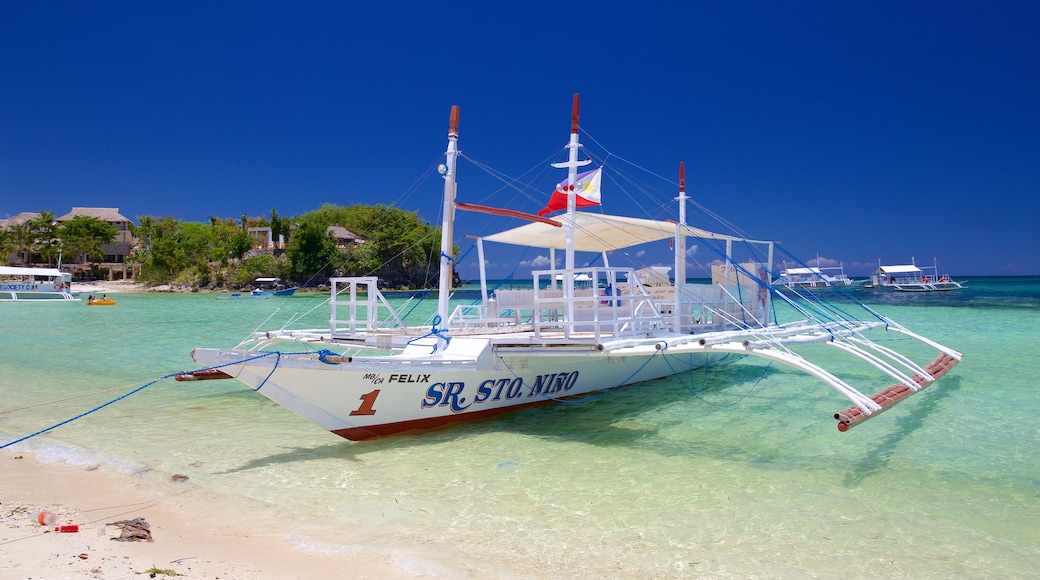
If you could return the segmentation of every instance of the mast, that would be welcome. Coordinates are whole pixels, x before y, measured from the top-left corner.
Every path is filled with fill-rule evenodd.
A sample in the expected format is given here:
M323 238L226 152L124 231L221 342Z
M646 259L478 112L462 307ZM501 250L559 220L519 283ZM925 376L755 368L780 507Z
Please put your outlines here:
M451 291L453 278L452 258L453 244L454 204L456 188L456 168L459 110L458 105L453 105L451 109L445 165L440 169L445 180L442 215L442 226L439 281L438 292L438 314L443 328L447 328L449 313L449 299Z
M590 159L578 161L578 151L581 146L578 139L579 121L579 95L575 92L573 101L571 134L569 142L566 146L569 151L568 162L552 163L552 167L568 169L567 206L567 219L564 224L566 240L565 256L564 287L564 302L566 306L566 321L573 321L574 273L574 227L576 199L575 187L577 168L591 163ZM565 325L565 337L570 337L571 325Z
M679 203L679 221L676 227L674 281L674 297L675 303L674 308L675 318L674 327L677 332L681 331L681 286L686 283L685 260L686 251L684 230L686 226L686 201L688 197L685 191L685 179L684 164L680 161L679 176L679 195L676 199Z

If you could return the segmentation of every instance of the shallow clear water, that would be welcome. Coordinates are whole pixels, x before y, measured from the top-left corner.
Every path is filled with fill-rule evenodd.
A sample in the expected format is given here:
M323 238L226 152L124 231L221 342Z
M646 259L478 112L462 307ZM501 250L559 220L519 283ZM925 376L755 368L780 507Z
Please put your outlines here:
M857 297L908 327L965 353L965 360L937 384L847 433L838 433L832 417L847 401L804 373L752 360L623 389L589 403L554 405L421 435L358 443L339 439L232 381L177 382L166 378L123 400L14 447L37 453L42 461L64 461L126 472L151 482L201 521L218 520L291 541L305 551L384 554L408 571L454 577L469 571L480 577L812 577L828 575L930 578L1032 576L1040 562L1040 468L1036 459L1040 436L1034 410L1040 407L1040 358L1035 345L1040 329L1040 278L977 278L963 291L931 295L855 293ZM93 308L78 304L0 304L0 442L6 442L74 417L143 384L194 366L188 353L193 346L231 347L271 316L266 328L310 309L309 324L322 327L329 316L320 296L303 294L286 299L219 301L209 294L118 294L116 307ZM837 353L829 353L829 366L869 393L885 383ZM190 476L186 485L168 482L173 472ZM917 359L929 361L935 354L922 349Z

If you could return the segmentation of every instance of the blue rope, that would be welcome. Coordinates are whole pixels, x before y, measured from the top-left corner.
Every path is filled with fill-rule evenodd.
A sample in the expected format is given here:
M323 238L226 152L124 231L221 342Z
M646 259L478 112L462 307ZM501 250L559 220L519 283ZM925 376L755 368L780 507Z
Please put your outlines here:
M317 352L320 362L332 365L340 363L328 362L327 357L330 355L334 355L338 356L340 354L333 351L326 349L322 349Z
M147 388L162 380L175 377L182 374L187 374L183 371L168 374L146 383L135 389L116 398L75 416L25 436L1 445L0 450L27 440L60 427L98 411ZM241 361L196 370L190 372L195 372L207 370L214 370L228 366L240 364L275 354L280 356L281 353L265 352L264 354ZM264 383L270 378L269 374Z
M446 347L450 342L451 338L448 334L448 328L438 328L438 326L442 321L440 314L435 314L431 322L431 331L424 335L409 340L406 344L411 344L419 340L432 336L444 340ZM431 352L431 354L437 352L438 348L437 343L435 343Z
M425 290L419 294L419 299L401 318L402 321L407 319L410 314L420 305L421 305L433 290L439 288L439 279L431 289ZM459 264L476 246L475 242L456 260L442 252L440 254L441 257L445 257L450 261L454 261Z
M692 394L699 400L711 406L719 408L733 406L741 402L752 394L761 382L767 372L772 365L773 361L770 361L763 370L762 374L756 381L749 391L731 403L726 404L714 403L705 399L697 391L686 384L679 373L672 366L667 357L665 357L665 361L673 372L673 374L683 387ZM708 374L709 364L703 365L704 375L700 390L701 392L705 391Z
M833 289L852 302L865 310L873 316L887 325L889 323L888 319L865 304L850 293L845 291L842 287L834 286ZM848 319L853 318L842 310L813 293L812 296L816 296L816 301L823 305L833 308L843 315ZM808 268L806 264L786 250L778 246L781 252L789 257L801 266ZM798 295L805 297L800 292Z
M278 352L272 352L264 355L265 356L275 355L275 362L270 373L264 379L253 391L258 392L266 383L271 377L280 364L282 353ZM319 359L321 356L319 353Z
M470 252L476 247L476 243L475 242L464 252L463 252L457 260L453 260L457 263L461 263Z

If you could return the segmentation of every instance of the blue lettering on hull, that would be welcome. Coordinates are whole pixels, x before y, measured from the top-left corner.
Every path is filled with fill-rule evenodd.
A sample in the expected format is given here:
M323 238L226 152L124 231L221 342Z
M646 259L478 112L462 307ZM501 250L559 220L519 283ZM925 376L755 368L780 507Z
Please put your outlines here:
M472 406L494 401L511 400L523 397L525 381L520 376L511 378L489 379L479 382L471 396L466 394L467 388L465 382L438 382L430 384L420 405L422 409L446 407L453 413L459 413L469 410ZM546 374L537 376L532 383L528 383L526 398L541 397L549 398L564 395L572 389L578 380L579 372L575 370L570 372ZM389 382L429 382L429 375L405 375L390 375Z

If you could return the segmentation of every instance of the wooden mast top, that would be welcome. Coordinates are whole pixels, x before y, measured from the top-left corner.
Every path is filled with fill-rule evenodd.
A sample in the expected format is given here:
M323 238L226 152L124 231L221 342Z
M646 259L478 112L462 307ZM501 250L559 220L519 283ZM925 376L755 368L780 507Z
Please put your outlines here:
M575 92L573 100L572 117L572 121L571 134L577 134L579 129L579 94Z

